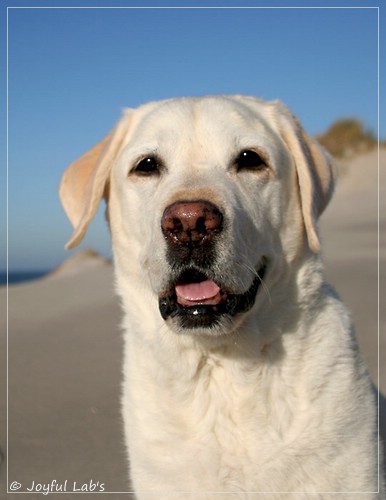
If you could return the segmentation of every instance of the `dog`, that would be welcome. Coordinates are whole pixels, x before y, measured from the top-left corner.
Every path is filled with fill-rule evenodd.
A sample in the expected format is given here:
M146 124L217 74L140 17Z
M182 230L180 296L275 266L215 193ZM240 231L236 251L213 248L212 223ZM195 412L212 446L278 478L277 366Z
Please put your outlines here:
M132 483L138 499L284 499L329 499L339 492L343 497L367 499L384 498L384 487L378 476L377 412L371 383L358 349L348 311L324 278L317 223L333 193L337 170L330 155L306 133L297 119L281 101L267 102L254 97L233 95L168 99L125 110L116 127L99 143L66 169L60 185L60 199L75 230L66 247L73 248L81 242L102 198L106 200L108 221L112 237L116 286L124 308L124 347L122 410Z

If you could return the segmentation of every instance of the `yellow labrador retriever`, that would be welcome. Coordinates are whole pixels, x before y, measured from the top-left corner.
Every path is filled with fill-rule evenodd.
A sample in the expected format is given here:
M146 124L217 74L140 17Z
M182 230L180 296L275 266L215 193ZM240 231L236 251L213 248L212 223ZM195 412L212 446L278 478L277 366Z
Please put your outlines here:
M113 243L117 287L124 309L125 344L122 407L132 480L138 499L281 499L329 499L345 492L344 498L379 499L376 407L368 375L358 351L348 312L324 278L316 222L332 195L335 172L330 157L304 130L284 104L243 96L209 96L200 98L181 98L155 102L127 111L110 134L65 171L60 188L61 201L75 229L67 247L74 247L80 243L103 196L106 200Z

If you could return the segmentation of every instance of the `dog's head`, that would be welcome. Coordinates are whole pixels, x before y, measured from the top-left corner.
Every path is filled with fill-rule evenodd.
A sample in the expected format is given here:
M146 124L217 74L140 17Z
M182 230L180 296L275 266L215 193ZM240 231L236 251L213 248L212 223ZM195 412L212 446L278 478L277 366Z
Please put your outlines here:
M61 200L75 230L67 246L71 249L81 241L102 197L106 199L116 261L120 281L124 283L131 280L138 298L142 290L151 290L149 297L158 301L160 317L178 331L209 334L229 333L258 300L263 301L265 283L275 282L299 255L320 251L316 223L332 194L334 172L330 157L316 142L306 135L299 123L284 105L277 101L265 102L252 97L234 96L210 96L201 98L182 98L151 103L134 110L127 110L114 130L102 141L70 166L64 174L60 189Z

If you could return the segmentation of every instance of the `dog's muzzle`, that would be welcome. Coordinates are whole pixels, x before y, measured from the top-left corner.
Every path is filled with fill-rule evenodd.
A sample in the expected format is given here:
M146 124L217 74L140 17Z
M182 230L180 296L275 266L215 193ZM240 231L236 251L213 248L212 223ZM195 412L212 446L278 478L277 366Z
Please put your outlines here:
M172 268L176 270L167 291L159 299L159 308L163 319L176 318L182 328L211 328L219 324L220 320L227 316L231 317L239 313L248 311L253 305L259 288L265 273L266 265L264 260L258 269L250 287L244 293L238 294L231 293L225 284L220 283L212 273L212 267L215 257L215 244L223 230L224 218L221 210L212 203L204 200L176 202L166 208L162 217L161 224L162 231L167 243L167 258Z

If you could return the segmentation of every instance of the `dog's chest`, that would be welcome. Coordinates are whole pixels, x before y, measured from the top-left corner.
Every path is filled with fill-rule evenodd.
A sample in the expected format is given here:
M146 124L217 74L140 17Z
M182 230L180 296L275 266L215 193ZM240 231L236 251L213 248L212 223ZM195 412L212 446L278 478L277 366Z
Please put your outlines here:
M159 350L153 357L160 363L150 363L138 355L128 363L127 381L141 381L136 384L125 384L124 404L128 441L132 458L140 457L147 462L153 462L152 473L154 478L154 466L162 477L167 477L172 488L180 489L177 471L184 470L184 478L193 488L214 489L254 489L260 476L265 476L267 469L281 457L289 440L293 441L294 427L294 406L296 402L292 388L283 383L284 375L281 370L259 364L258 360L241 361L219 355L202 356L192 350L188 352L181 352L166 364Z
M251 370L231 362L209 357L200 361L201 365L192 379L187 383L186 379L174 381L174 390L170 395L171 399L167 405L165 417L172 422L178 419L182 425L178 427L181 441L197 459L197 463L202 465L203 470L217 466L218 470L225 471L229 481L240 480L241 469L236 465L242 463L245 470L250 462L252 468L263 458L267 460L277 449L283 447L283 418L290 427L291 417L290 413L278 417L270 404L273 386L268 392L262 384L263 377L260 369ZM281 398L282 408L286 407L285 401Z

